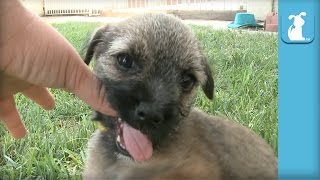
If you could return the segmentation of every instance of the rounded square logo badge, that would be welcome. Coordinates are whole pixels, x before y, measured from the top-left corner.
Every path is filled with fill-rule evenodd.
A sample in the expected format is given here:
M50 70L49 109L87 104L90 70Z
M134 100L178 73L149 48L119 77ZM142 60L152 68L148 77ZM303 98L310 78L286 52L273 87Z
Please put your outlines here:
M298 44L305 43L309 43L313 41L314 37L314 16L311 12L300 10L302 11L298 11L286 12L287 13L281 15L281 38L284 42L289 43L300 43Z

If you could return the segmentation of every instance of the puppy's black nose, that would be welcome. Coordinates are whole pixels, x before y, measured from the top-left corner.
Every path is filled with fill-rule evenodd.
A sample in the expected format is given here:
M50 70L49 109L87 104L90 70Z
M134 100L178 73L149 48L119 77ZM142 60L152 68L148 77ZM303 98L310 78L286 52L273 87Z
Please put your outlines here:
M135 119L139 121L139 123L148 124L152 124L150 125L156 126L163 122L164 119L159 109L158 109L151 105L153 104L145 103L140 103L137 107L135 113Z

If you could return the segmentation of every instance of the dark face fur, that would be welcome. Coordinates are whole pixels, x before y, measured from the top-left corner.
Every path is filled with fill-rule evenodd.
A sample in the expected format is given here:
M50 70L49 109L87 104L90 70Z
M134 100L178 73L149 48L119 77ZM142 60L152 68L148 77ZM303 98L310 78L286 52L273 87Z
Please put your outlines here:
M153 148L160 148L167 138L173 135L178 126L180 120L184 119L188 115L193 102L197 86L201 85L207 97L212 99L214 86L210 68L206 59L202 52L198 42L192 34L188 27L182 24L180 20L171 16L163 15L155 15L149 14L147 15L135 17L115 25L108 25L101 28L94 35L89 44L85 59L85 61L88 65L94 55L96 62L94 70L106 87L108 95L108 100L112 106L118 113L119 118L111 118L97 112L97 118L103 125L113 129L112 134L115 150L120 152L125 155L129 155L124 149L117 146L116 139L118 135L122 131L120 127L124 122L133 128L141 132L151 141Z

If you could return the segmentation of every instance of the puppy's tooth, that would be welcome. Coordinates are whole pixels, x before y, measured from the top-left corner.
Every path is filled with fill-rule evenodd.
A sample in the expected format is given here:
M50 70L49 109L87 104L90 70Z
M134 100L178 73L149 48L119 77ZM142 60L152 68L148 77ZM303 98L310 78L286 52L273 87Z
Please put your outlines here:
M116 141L119 142L120 146L121 145L120 140L120 136L118 134Z
M119 143L121 147L121 148L126 149L121 143Z

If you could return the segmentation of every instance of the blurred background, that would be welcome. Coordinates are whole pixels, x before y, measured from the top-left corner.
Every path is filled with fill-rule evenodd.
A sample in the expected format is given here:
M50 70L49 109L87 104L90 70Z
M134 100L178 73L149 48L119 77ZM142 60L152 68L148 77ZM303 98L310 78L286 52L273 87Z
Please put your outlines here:
M140 13L151 12L158 12L174 14L184 19L222 20L229 21L233 20L236 13L239 12L248 12L254 14L257 20L265 21L268 14L272 13L276 14L278 11L278 0L22 0L26 6L40 16L65 16L76 15L97 16L120 17L125 17Z

